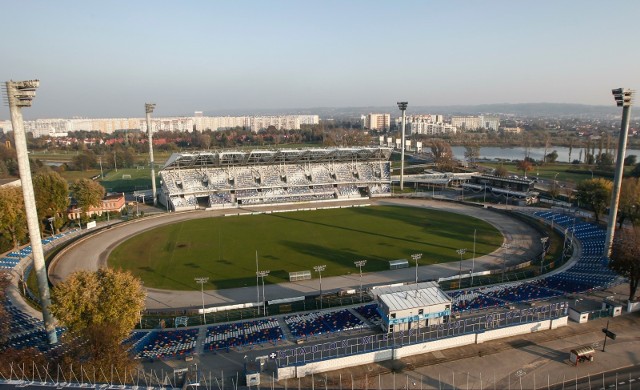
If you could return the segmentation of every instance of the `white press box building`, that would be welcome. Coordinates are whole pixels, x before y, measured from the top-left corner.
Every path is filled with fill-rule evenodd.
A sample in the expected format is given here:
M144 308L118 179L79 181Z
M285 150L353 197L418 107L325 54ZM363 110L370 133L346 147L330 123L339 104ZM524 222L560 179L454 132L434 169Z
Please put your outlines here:
M447 321L451 313L452 300L446 293L441 290L436 282L426 282L416 284L379 287L372 290L374 297L378 304L378 311L382 318L381 325L383 331L392 332L405 331L440 324Z

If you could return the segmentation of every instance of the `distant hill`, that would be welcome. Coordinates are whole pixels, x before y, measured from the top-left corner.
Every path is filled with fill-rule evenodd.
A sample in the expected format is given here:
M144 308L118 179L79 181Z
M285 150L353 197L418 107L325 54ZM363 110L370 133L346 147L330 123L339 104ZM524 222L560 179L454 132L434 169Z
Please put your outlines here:
M531 117L549 117L560 118L565 117L602 119L620 116L620 109L614 106L600 106L577 104L551 103L528 103L514 104L503 103L497 104L446 106L413 106L409 105L407 113L423 114L468 115L492 114L502 116ZM322 107L283 109L275 109L214 110L205 111L205 115L214 116L219 115L266 115L289 114L317 114L323 119L357 118L361 115L373 112L389 113L395 116L400 114L396 104L387 106L351 107Z

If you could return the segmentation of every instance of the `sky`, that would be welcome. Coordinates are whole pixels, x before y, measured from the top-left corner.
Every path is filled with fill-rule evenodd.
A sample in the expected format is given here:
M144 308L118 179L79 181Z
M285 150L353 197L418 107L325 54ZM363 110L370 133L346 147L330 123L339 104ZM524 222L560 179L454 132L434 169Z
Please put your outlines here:
M613 105L612 87L640 88L640 31L637 27L640 0L593 1L589 0L484 1L434 0L408 1L348 0L262 0L204 1L120 0L100 1L0 0L0 81L36 79L41 81L33 107L23 110L25 119L83 117L143 117L145 101L158 104L153 116L191 115L198 110L296 109L294 108L394 106L396 101L408 101L410 106L434 106L540 102ZM8 107L0 108L0 120L9 118Z

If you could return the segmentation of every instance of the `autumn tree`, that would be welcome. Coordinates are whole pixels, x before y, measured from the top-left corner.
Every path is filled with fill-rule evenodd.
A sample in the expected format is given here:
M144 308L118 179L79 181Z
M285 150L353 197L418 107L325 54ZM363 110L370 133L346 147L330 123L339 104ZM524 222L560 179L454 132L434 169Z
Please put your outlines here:
M67 327L73 336L71 348L76 359L104 369L111 369L111 364L119 370L134 365L123 343L140 319L141 313L144 308L146 295L141 282L129 272L107 268L102 268L95 272L77 271L53 288L51 296L52 300L51 312L59 321Z
M518 170L523 172L523 176L526 177L527 173L533 169L533 165L529 160L525 159L517 162L517 168Z
M640 278L640 233L636 227L632 229L619 229L616 231L609 263L609 268L629 280L629 300L634 302Z
M21 187L10 186L8 187L0 187L0 236L9 244L13 246L13 248L17 248L22 241L26 238L28 233L24 203Z
M97 182L87 178L81 179L75 181L71 188L73 192L73 196L82 212L83 218L86 218L87 213L91 207L98 207L100 206L106 190Z
M55 217L53 223L55 228L59 228L64 225L66 218L66 212L69 205L69 188L66 180L57 173L52 171L47 172L41 172L33 177L33 183L37 208L38 216L41 223L46 218Z
M584 205L589 206L594 211L596 223L599 221L599 217L606 209L610 201L612 190L612 182L602 178L595 178L582 181L577 186L577 192L576 197L578 201Z
M629 219L635 225L640 218L640 179L636 178L624 178L621 183L619 199L619 206L617 215L619 227L622 227L625 220Z

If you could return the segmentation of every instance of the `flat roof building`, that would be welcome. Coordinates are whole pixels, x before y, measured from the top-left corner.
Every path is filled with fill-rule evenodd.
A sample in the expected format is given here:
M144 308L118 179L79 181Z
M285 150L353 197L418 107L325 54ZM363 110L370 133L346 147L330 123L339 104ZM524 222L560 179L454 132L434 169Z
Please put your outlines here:
M378 311L382 318L381 325L383 330L390 333L394 332L420 328L443 323L451 314L452 299L440 289L436 282L426 282L424 283L376 288L372 292L378 303Z

